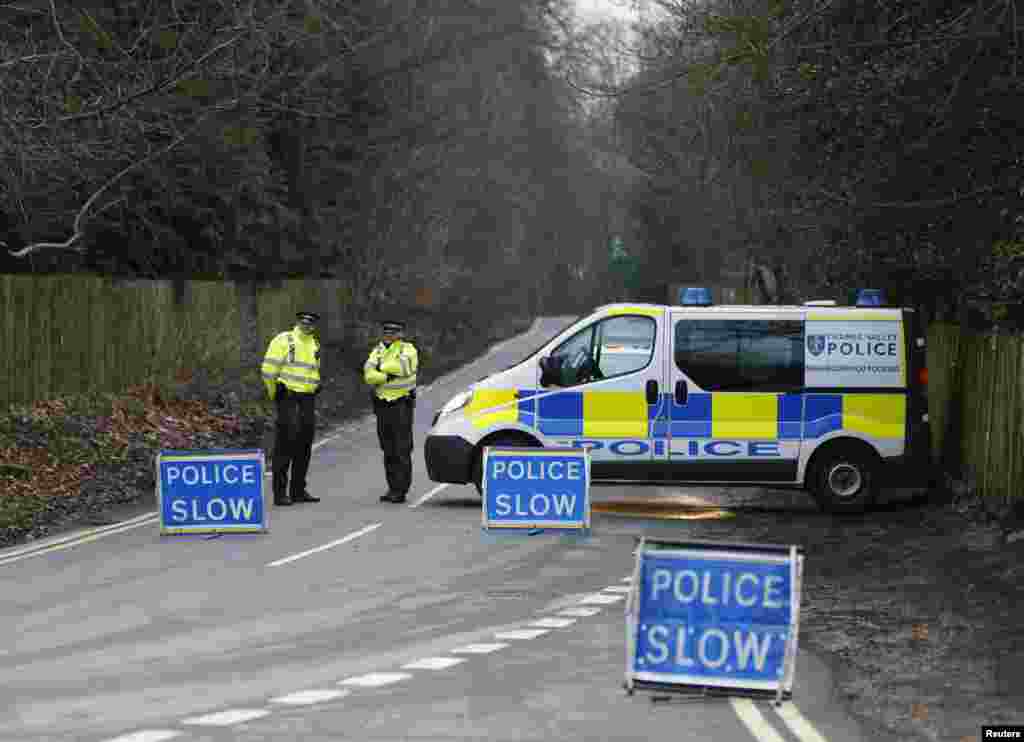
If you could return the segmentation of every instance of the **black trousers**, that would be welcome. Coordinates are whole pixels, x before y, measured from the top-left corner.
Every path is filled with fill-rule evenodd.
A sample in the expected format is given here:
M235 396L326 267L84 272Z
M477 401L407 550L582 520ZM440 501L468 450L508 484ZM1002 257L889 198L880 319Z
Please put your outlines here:
M408 395L393 402L386 402L374 397L374 410L376 414L378 438L384 454L384 462L389 492L406 496L411 486L412 475L413 423L415 400Z
M275 443L272 460L273 476L273 488L275 497L281 497L290 492L291 496L300 496L306 490L306 478L310 461L316 423L314 395L288 391L284 395L279 387L275 400L277 417Z

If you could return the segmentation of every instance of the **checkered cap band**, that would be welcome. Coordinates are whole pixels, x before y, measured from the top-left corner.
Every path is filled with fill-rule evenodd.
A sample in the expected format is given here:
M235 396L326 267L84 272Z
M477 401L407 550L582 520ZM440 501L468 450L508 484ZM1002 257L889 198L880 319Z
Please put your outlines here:
M313 312L298 312L296 315L299 320L305 320L311 322L317 322L320 318L320 314Z

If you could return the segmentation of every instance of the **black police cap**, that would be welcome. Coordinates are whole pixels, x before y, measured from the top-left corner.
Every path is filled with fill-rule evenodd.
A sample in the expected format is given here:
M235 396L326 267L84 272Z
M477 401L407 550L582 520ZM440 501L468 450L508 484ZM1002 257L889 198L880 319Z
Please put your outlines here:
M304 312L297 312L296 317L300 320L305 320L311 322L317 322L320 318L320 314L313 312Z

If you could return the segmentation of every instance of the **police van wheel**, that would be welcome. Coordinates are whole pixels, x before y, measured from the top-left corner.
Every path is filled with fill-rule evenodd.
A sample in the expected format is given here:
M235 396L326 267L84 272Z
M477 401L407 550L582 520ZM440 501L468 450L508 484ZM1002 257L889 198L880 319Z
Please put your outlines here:
M834 447L822 453L821 458L815 462L809 483L812 494L823 511L835 513L861 513L873 503L876 494L875 487L876 460L872 453L857 445L843 445Z
M495 447L500 446L532 448L539 447L536 442L527 438L513 435L502 435L486 442L486 446L491 446ZM483 449L485 446L478 446L473 458L472 471L472 481L478 494L482 496L482 485L483 471L482 473Z

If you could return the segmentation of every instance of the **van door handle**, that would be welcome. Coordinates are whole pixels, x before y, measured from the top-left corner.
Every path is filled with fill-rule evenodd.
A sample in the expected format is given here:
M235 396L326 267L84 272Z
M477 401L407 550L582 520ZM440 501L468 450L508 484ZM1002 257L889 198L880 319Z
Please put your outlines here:
M680 406L686 405L688 396L688 388L685 380L677 380L675 387L675 403Z
M658 400L658 382L653 379L649 379L646 383L646 399L648 404L657 404Z

